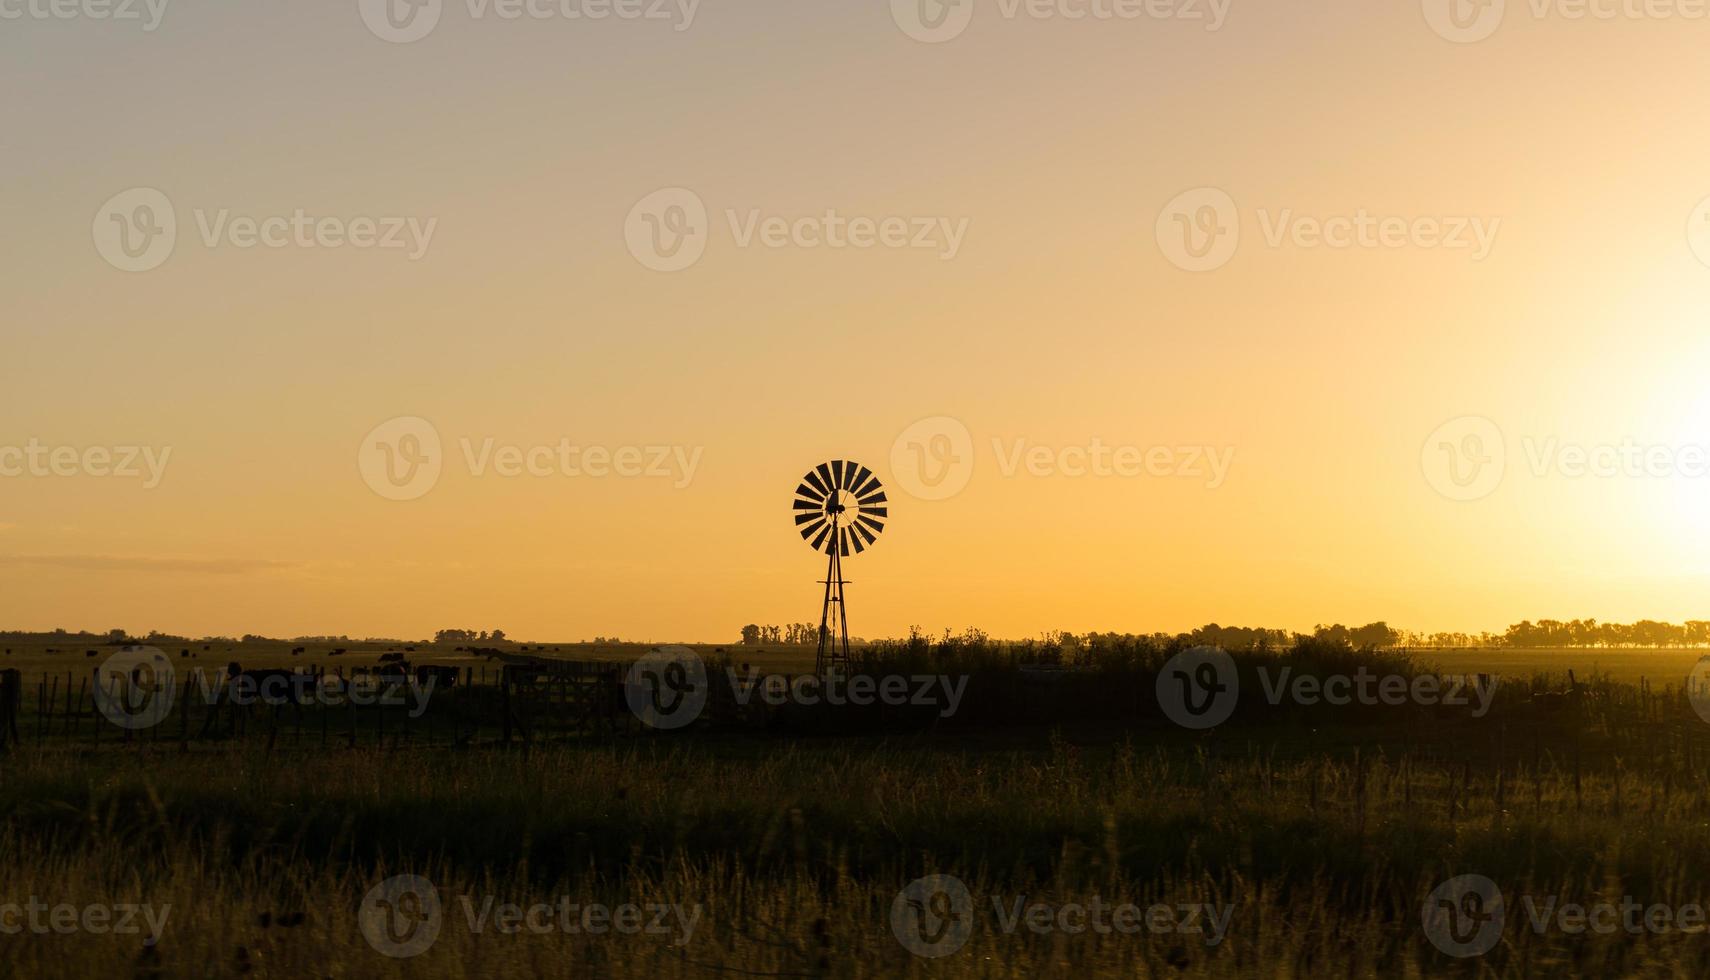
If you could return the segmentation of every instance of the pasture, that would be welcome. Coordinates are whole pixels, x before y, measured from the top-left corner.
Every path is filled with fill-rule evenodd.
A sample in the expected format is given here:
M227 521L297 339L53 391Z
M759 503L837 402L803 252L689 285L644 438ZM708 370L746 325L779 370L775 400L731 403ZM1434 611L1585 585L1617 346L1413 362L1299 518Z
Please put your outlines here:
M100 903L170 910L159 936L0 931L7 972L38 976L928 976L1693 976L1710 969L1710 936L1682 930L1605 933L1533 926L1535 908L1634 900L1675 909L1710 903L1710 725L1660 682L1666 657L1689 668L1697 655L1683 650L1630 666L1657 683L1645 691L1596 661L1509 660L1531 679L1498 688L1487 714L1428 706L1245 705L1223 726L1192 732L1165 719L1148 699L1167 650L1141 646L1080 653L1082 670L1041 681L1016 661L1064 659L1064 650L949 640L892 644L864 654L857 670L931 670L972 674L965 714L924 726L646 729L503 744L489 727L462 741L335 739L264 737L264 723L217 740L51 738L0 754L0 879L11 893L81 908ZM1478 959L1448 956L1424 934L1420 913L1434 885L1470 873L1497 881L1511 904L1500 943ZM941 958L907 945L895 922L912 881L949 874L968 892L967 933ZM429 883L437 898L432 941L409 956L368 928L377 887L401 874ZM1239 661L1243 673L1278 665L1322 675L1359 665L1416 675L1425 667L1398 655L1309 648ZM1147 926L1130 931L1076 930L1066 910L1142 908ZM202 661L307 667L318 655L285 649L202 651ZM798 670L800 651L706 647L706 659ZM625 661L647 649L567 646L533 653ZM1572 667L1580 686L1566 702L1531 675ZM330 659L345 666L375 666L396 647L377 644ZM498 668L483 658L417 649L415 662ZM12 655L52 676L60 654ZM618 918L573 916L569 906L620 910Z

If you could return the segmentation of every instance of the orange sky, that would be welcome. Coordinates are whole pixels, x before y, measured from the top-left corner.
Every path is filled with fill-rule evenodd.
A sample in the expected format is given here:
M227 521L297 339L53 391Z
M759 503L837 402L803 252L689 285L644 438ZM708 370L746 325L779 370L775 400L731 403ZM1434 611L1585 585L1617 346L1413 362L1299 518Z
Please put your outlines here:
M583 0L508 20L484 3L447 2L419 40L389 41L351 3L265 6L170 1L158 23L22 17L0 34L4 103L6 358L0 361L0 620L5 627L421 636L454 625L542 638L731 639L742 624L816 617L822 565L791 530L789 496L804 469L827 458L859 459L891 486L891 523L875 549L849 561L851 624L863 636L975 624L994 634L1388 621L1412 629L1496 630L1521 618L1704 619L1710 574L1710 394L1704 389L1710 285L1710 141L1687 110L1706 84L1710 20L1571 17L1557 6L1510 2L1487 38L1443 37L1436 4L1224 5L1163 5L1172 16L1040 18L1026 12L1132 8L977 1L939 44L915 40L910 3L788 6L717 0L660 7L677 20L567 17ZM387 500L385 441L397 476L425 430L393 419L423 419L440 443L431 490ZM105 475L135 446L137 476Z

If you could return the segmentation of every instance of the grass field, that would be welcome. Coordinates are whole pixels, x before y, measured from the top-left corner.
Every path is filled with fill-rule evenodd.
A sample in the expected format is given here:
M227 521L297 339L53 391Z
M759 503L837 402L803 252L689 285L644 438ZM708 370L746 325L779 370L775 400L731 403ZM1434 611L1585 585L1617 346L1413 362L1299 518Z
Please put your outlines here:
M454 749L291 749L245 738L186 751L171 743L19 746L0 760L0 902L169 908L160 936L7 931L0 906L0 959L7 975L54 976L1171 976L1699 976L1710 966L1710 937L1693 931L1575 932L1535 909L1633 900L1673 911L1710 903L1710 727L1666 694L1644 695L1612 678L1684 674L1695 653L1633 654L1618 674L1607 659L1478 662L1482 669L1608 671L1584 704L1545 710L1514 689L1481 718L1410 708L1351 715L1289 709L1194 733L1147 713L844 736L702 731ZM1481 956L1456 959L1431 942L1420 917L1435 886L1468 873L1497 882L1509 904L1499 944ZM898 927L913 881L951 874L970 900L944 918L967 927L947 956L919 955L921 936ZM951 645L888 652L892 660L988 671L1002 651ZM1100 686L1149 685L1155 652L1133 651L1136 664L1102 667ZM373 933L374 923L429 922L438 930L420 954L397 958L396 939L422 930ZM1141 910L1134 931L1075 929L1101 905ZM302 663L286 648L202 652L202 662ZM1302 670L1366 661L1349 650L1281 658ZM405 896L380 887L401 874L426 879L439 907L430 917L418 881ZM801 657L792 650L738 653L782 671ZM561 657L626 657L643 650L560 647ZM58 655L14 650L14 662L64 670ZM366 665L392 648L352 649L337 662ZM1399 658L1369 658L1376 669L1398 669Z

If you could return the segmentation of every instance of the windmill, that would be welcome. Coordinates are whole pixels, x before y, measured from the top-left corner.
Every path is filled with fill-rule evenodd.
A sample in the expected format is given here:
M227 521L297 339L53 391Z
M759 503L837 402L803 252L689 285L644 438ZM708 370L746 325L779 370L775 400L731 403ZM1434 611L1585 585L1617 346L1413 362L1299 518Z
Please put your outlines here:
M875 542L888 516L887 499L879 479L867 468L851 461L839 460L821 464L805 475L795 492L794 521L803 539L816 550L829 555L816 658L816 673L822 676L849 661L849 635L841 561L853 551L858 555Z

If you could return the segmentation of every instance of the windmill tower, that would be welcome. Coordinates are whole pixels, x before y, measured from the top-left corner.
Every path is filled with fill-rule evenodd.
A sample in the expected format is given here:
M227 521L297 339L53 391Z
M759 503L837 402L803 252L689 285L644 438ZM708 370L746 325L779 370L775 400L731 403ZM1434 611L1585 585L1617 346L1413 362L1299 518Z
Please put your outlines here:
M888 516L887 499L880 482L869 469L851 461L840 460L821 464L805 475L795 492L794 521L804 541L828 556L816 659L816 674L823 676L850 662L848 621L841 561L853 551L858 555L875 542Z

